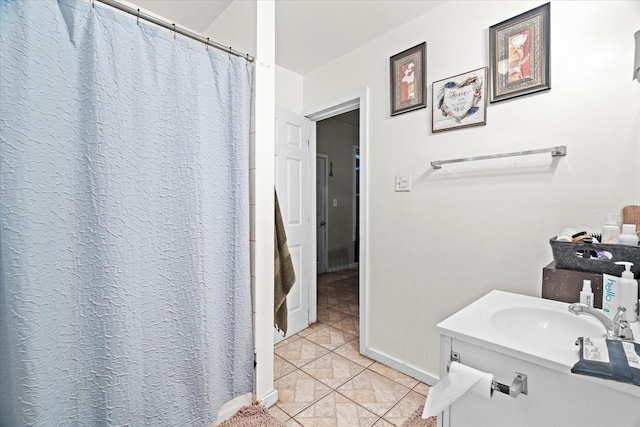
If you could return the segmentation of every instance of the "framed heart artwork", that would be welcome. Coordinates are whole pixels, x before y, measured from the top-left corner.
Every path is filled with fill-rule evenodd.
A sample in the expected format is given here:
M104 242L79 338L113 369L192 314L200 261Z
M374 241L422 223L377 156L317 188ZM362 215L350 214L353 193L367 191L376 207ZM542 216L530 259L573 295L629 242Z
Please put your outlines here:
M433 82L432 133L472 126L486 125L487 87L487 66L479 69Z

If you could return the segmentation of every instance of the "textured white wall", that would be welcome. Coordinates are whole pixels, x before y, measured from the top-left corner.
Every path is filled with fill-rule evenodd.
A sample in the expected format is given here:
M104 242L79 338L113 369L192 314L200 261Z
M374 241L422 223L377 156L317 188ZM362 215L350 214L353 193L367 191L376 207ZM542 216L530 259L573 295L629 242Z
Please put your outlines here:
M540 296L542 268L552 260L548 239L566 226L597 232L609 212L619 211L624 205L640 203L640 85L632 80L633 35L640 23L640 1L553 1L551 5L551 91L489 105L486 126L431 134L431 82L488 65L488 27L542 4L538 2L469 1L451 2L304 76L304 108L309 108L369 85L370 89L369 210L370 295L370 348L437 377L439 337L435 324L494 288ZM427 41L428 108L394 117L389 116L389 56L422 42ZM433 160L549 147L562 144L568 146L568 157L552 161L550 154L444 166L439 172L431 170L428 163ZM414 179L411 193L394 193L394 175L410 173Z

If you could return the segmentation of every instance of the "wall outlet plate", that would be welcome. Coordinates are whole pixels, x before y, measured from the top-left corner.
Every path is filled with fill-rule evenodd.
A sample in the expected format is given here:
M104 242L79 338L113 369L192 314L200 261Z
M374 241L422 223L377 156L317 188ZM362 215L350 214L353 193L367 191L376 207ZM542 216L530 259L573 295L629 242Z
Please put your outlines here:
M410 174L408 175L397 175L395 178L395 191L398 192L407 192L411 191L411 176Z

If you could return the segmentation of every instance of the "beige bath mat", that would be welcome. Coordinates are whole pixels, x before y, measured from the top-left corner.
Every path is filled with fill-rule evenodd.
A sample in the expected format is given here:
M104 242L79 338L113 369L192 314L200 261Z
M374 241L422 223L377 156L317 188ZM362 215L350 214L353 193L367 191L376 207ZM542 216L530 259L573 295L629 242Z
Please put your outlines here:
M422 414L424 409L424 405L421 405L411 416L411 417L404 422L401 427L437 427L437 417L433 416L426 419L422 419Z
M252 405L248 406L244 406L237 411L231 418L218 425L218 427L263 427L267 426L272 427L285 427L285 424L273 417L267 409L259 405Z

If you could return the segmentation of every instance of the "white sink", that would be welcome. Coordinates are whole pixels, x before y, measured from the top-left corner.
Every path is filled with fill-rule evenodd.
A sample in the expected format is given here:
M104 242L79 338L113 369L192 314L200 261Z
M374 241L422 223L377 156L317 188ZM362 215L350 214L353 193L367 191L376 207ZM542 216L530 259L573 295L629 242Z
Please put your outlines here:
M494 374L496 381L510 386L517 372L526 375L528 380L528 394L514 399L495 393L490 400L481 400L476 396L463 396L446 409L442 418L444 425L459 426L479 425L486 426L556 426L640 426L640 386L583 375L574 374L570 371L580 359L580 349L575 343L577 337L605 337L606 329L598 320L586 314L575 315L568 311L569 304L535 297L494 290L453 314L437 325L441 335L440 360L440 373L444 379L449 361L456 355L465 366ZM630 324L637 341L640 334L637 322ZM622 410L602 412L601 407L616 407Z
M545 304L541 299L535 306L508 304L490 307L483 311L482 318L486 325L494 329L499 333L510 340L517 341L527 346L557 350L567 350L576 351L575 342L577 337L589 337L593 338L606 336L606 331L603 325L596 319L588 315L575 315L569 312L567 306L559 306L555 304Z
M579 359L578 348L575 344L577 337L587 337L591 338L606 337L605 327L596 319L586 314L574 315L568 311L568 303L494 290L438 324L439 331L443 335L485 347L537 364L552 366L563 372L567 372ZM640 342L640 322L636 322L631 325L636 342Z

